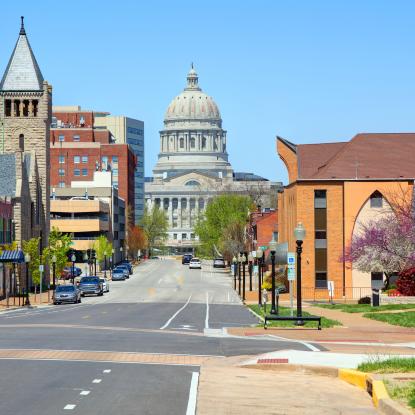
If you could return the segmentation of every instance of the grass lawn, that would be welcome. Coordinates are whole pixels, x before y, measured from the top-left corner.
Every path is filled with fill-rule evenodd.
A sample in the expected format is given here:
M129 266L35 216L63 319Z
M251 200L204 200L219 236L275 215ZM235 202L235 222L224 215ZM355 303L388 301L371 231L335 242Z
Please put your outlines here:
M369 313L363 314L363 318L364 317L384 322L395 325L406 327L415 327L415 311L407 311L409 312L391 313Z
M400 373L415 372L415 358L405 358L393 357L388 359L384 360L377 359L373 361L362 363L358 366L358 370L365 372L378 373Z
M415 408L415 382L406 382L401 385L392 384L389 382L385 381L386 387L391 398L406 404L410 407Z
M295 322L285 321L269 321L267 323L268 327L296 327ZM339 321L328 319L322 316L321 322L322 328L328 328L336 326L340 326L342 325ZM261 308L256 304L252 305L248 305L248 307L264 318L264 309L262 306ZM290 308L286 307L281 307L280 305L279 310L279 314L283 316L290 316ZM317 322L305 322L304 327L317 328L318 324ZM271 305L267 303L267 313L270 313ZM308 316L311 314L303 311L303 316ZM294 317L296 314L296 310L294 310Z
M389 304L381 305L378 307L373 307L368 304L315 304L316 307L318 307L337 310L350 313L357 313L378 312L390 310L398 310L415 309L415 304Z

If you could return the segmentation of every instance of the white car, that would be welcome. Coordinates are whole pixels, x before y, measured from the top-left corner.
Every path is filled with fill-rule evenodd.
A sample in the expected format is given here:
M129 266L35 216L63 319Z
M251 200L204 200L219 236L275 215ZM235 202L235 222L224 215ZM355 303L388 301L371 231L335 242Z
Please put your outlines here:
M102 283L103 288L103 292L109 292L109 283L106 279L102 278L100 278L100 282Z
M189 263L189 269L201 269L201 263L200 259L196 258L192 258Z

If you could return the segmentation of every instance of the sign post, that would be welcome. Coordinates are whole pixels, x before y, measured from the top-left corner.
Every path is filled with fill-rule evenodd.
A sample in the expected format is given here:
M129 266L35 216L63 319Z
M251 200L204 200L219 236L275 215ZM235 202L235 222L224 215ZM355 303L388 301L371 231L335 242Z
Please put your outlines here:
M293 282L295 279L295 253L289 252L287 254L287 275L289 283L290 301L290 312L292 318L293 316Z
M334 281L327 281L327 285L329 296L329 300L332 304L333 303L334 293Z
M44 265L42 264L39 265L40 281L40 299L39 303L41 306L42 302L42 285L43 279Z

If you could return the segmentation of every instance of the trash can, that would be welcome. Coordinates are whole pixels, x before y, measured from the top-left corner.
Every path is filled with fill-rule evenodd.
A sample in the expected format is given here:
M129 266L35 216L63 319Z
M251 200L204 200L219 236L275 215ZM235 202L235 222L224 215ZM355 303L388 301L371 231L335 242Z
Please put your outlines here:
M380 306L380 296L379 289L372 289L372 307L376 307Z

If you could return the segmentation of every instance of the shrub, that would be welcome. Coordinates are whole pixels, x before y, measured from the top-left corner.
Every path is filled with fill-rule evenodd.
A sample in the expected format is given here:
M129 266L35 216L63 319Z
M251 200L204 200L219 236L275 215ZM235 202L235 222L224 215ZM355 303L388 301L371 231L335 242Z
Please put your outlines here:
M398 279L396 283L398 291L403 295L408 296L415 296L415 267L414 267L399 273Z
M358 304L371 304L371 298L368 296L364 296L366 297L363 297L358 300Z

